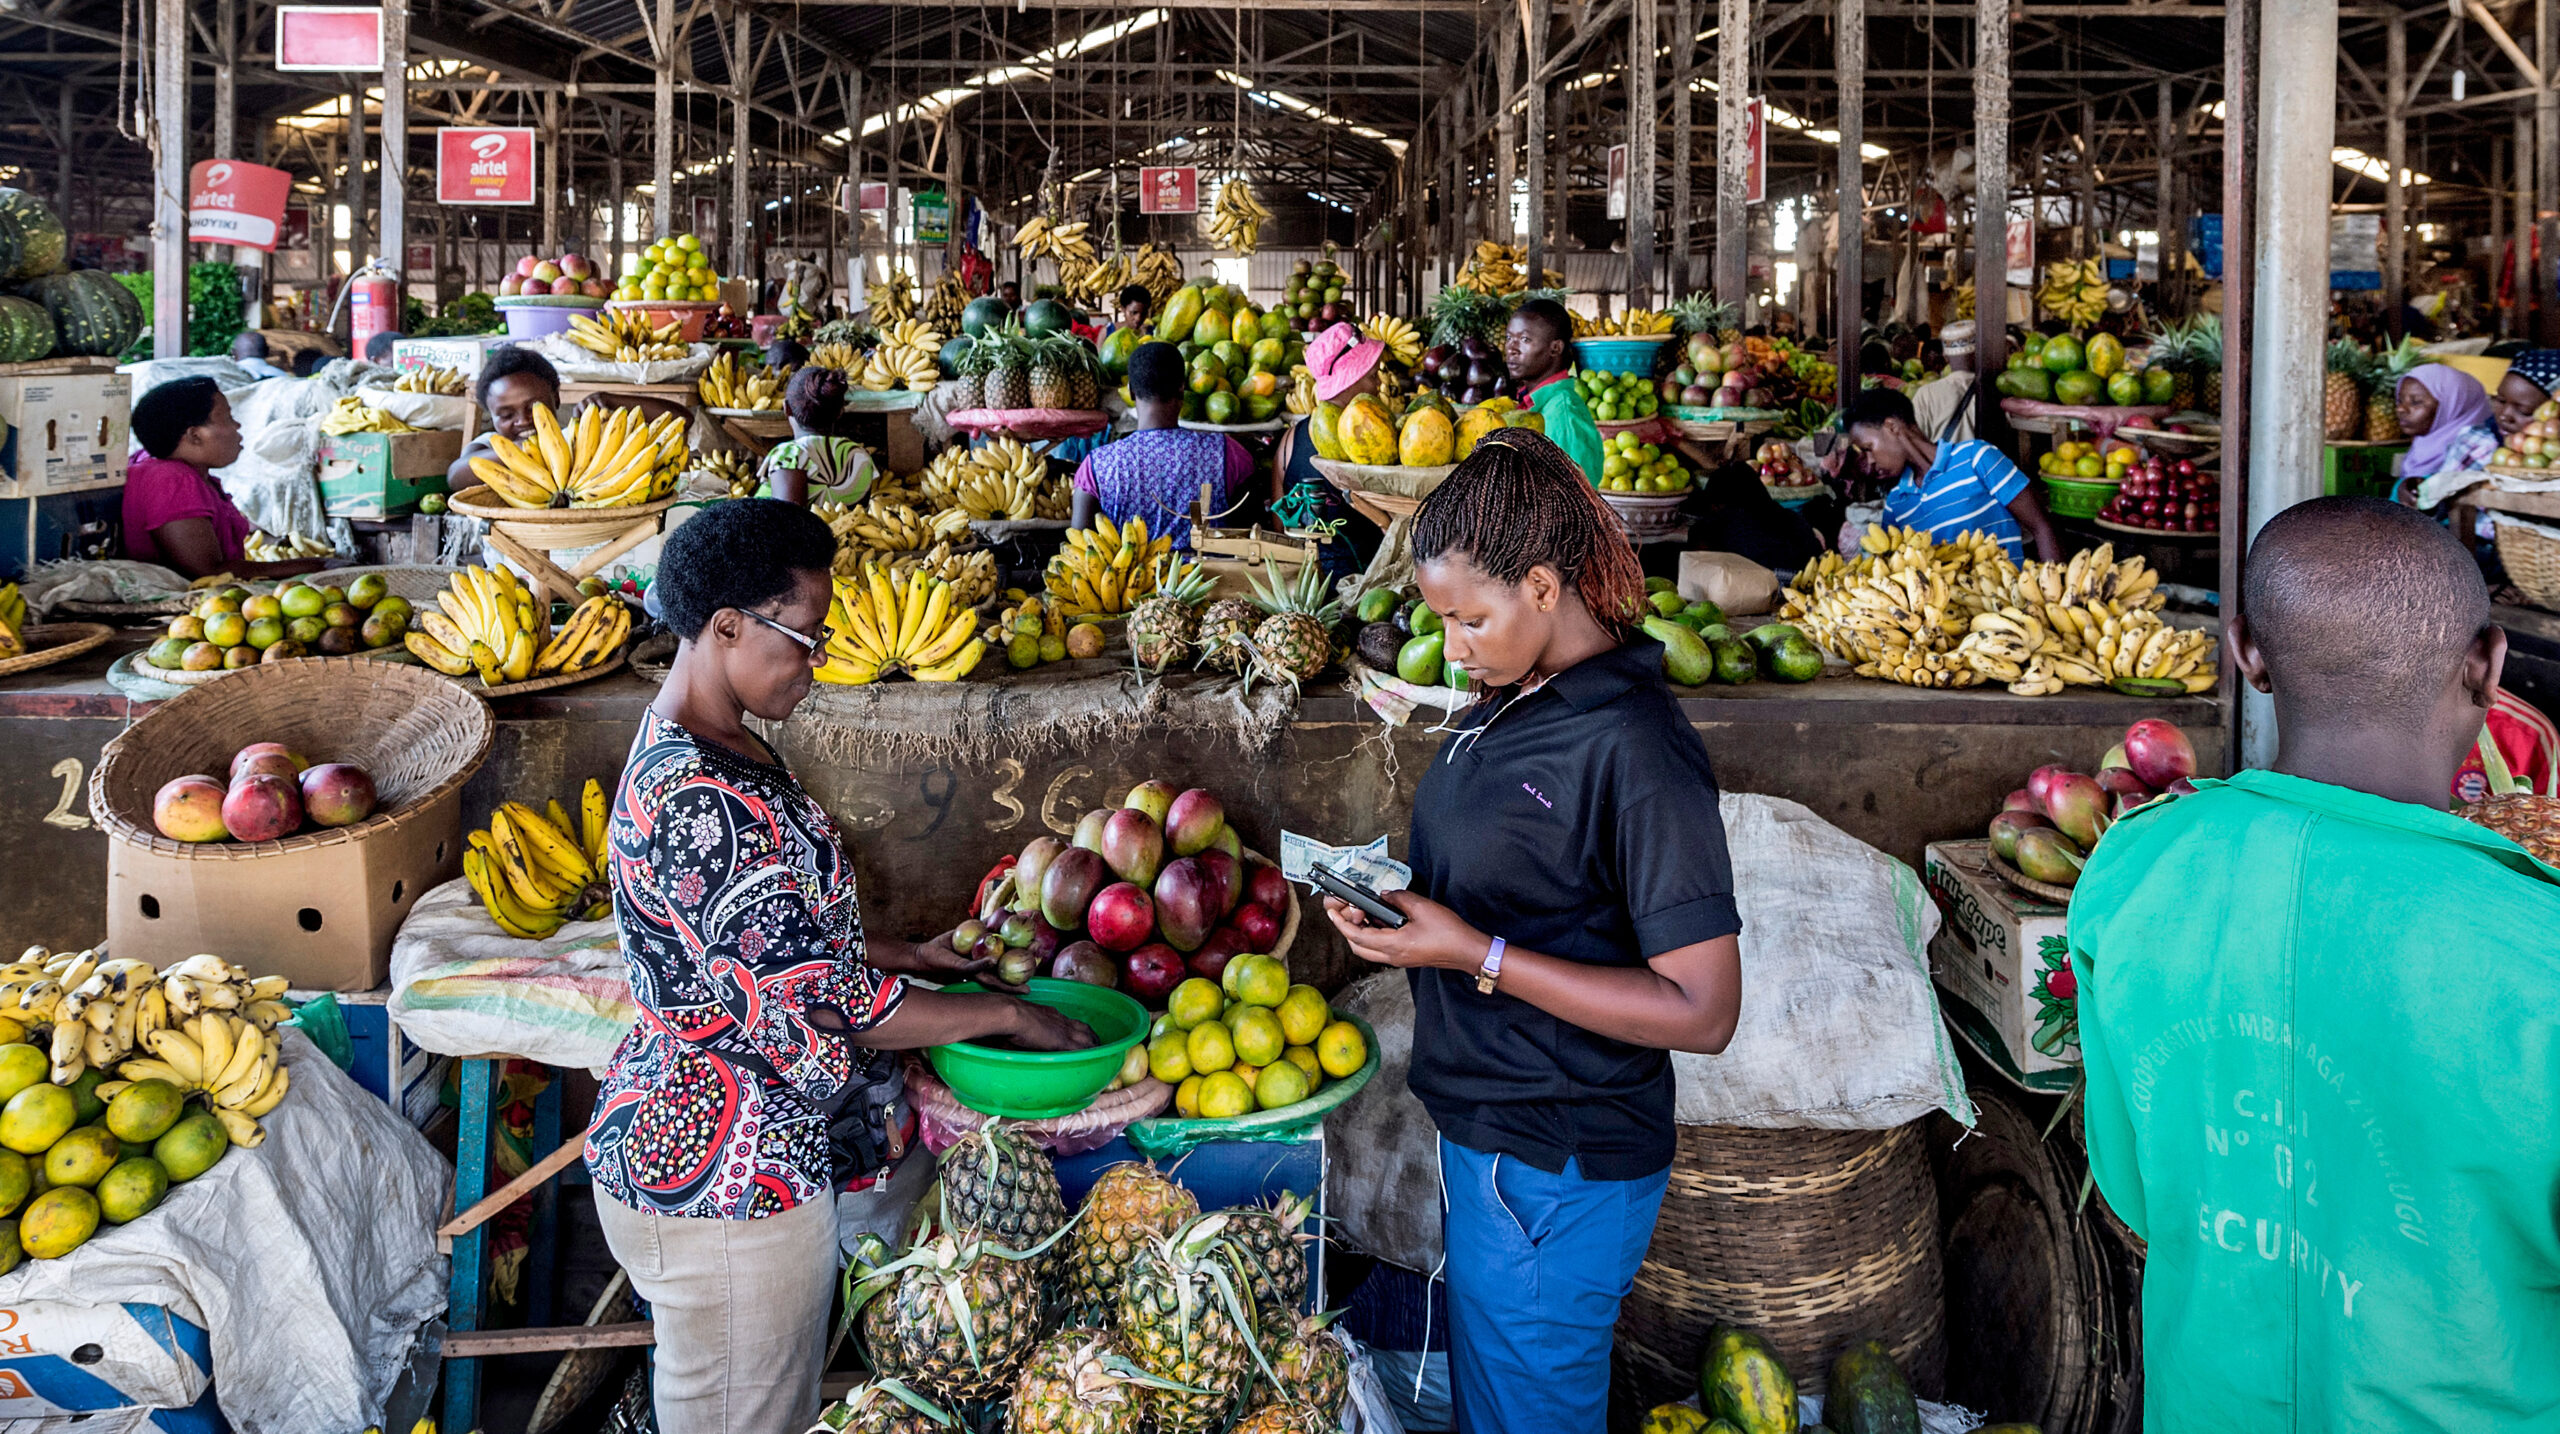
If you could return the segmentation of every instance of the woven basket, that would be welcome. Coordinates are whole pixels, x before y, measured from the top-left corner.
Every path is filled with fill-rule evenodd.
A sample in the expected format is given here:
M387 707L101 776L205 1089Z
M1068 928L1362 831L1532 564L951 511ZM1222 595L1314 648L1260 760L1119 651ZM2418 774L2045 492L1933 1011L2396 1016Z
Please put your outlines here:
M2497 550L2511 581L2535 607L2560 612L2560 536L2538 525L2510 520L2499 520L2495 528Z
M206 861L242 860L363 840L394 827L468 779L482 764L494 739L495 721L487 704L466 688L424 668L340 656L257 666L183 693L156 708L107 745L89 786L93 816L112 837L159 855ZM279 741L311 761L352 761L371 774L380 800L375 816L353 826L303 833L268 842L181 843L159 835L151 820L152 800L161 786L179 775L224 772L237 749L258 741Z
M1616 1344L1620 1381L1645 1407L1695 1392L1705 1338L1717 1324L1740 1325L1767 1336L1803 1393L1821 1394L1832 1358L1860 1339L1882 1339L1924 1396L1940 1389L1946 1357L1936 1195L1918 1122L1887 1131L1681 1126L1669 1190L1646 1258L1621 1309Z

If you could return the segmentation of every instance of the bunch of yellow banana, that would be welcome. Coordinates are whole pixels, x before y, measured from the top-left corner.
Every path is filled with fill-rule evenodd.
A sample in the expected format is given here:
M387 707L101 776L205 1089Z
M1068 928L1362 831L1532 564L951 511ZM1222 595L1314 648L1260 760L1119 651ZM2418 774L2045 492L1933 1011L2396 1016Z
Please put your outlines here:
M40 946L29 948L18 961L0 969L0 1033L13 1041L30 1040L34 1031L49 1028L50 1079L68 1086L90 1068L109 1069L138 1051L152 1052L161 1031L216 1013L262 1035L293 1014L282 998L289 982L282 976L257 978L212 954L190 957L162 971L134 958L101 961L94 950L55 954Z
M783 408L783 393L791 371L766 367L742 373L734 351L723 351L702 374L697 382L697 392L704 404L712 408L775 411Z
M937 353L946 341L946 334L927 323L913 318L905 318L885 324L878 330L882 345L919 349L929 354Z
M685 416L679 412L644 421L634 409L585 404L570 429L563 431L548 405L534 405L534 434L523 448L502 434L489 435L497 459L473 458L472 471L508 504L521 508L607 508L640 505L669 495L689 461Z
M1050 605L1068 619L1087 614L1113 615L1129 611L1156 590L1161 576L1158 562L1170 553L1169 536L1149 537L1144 518L1134 518L1124 525L1114 525L1107 515L1096 514L1094 529L1068 529L1060 550L1051 560L1043 577Z
M431 607L417 610L414 625L403 637L406 649L437 670L453 677L476 671L486 687L528 680L549 639L547 601L535 596L509 569L472 566L459 569Z
M602 319L583 314L572 314L566 334L569 341L607 361L628 362L685 358L691 351L678 337L682 330L682 320L671 320L653 327L638 309L616 309L603 311Z
M957 271L946 270L935 283L932 293L921 309L921 316L936 328L948 333L958 327L964 308L972 297Z
M528 939L545 938L571 919L604 920L612 911L606 845L608 802L600 781L590 778L582 788L580 812L576 820L554 799L539 813L523 802L507 801L492 812L488 828L469 832L463 859L465 875L491 917L508 935Z
M1385 343L1389 357L1410 367L1419 363L1423 350L1420 334L1411 322L1399 316L1384 314L1373 314L1362 320L1359 327L1364 336Z
M706 475L726 488L729 497L740 498L753 496L762 483L756 456L744 449L720 449L697 453L694 458L694 471Z
M1239 175L1224 182L1214 203L1208 227L1212 237L1240 258L1255 253L1259 228L1271 218L1271 213L1254 198L1245 179Z
M939 367L933 349L888 341L876 348L859 370L847 369L848 376L866 391L882 392L901 387L917 392L930 392L940 380Z
M2073 325L2096 323L2106 313L2109 282L2103 257L2078 261L2060 261L2048 264L2044 283L2037 293L2037 302L2050 313Z
M1970 577L1987 541L1990 554L2000 554L1999 545L1970 530L1942 548L1932 546L1926 533L1911 529L1872 530L1857 558L1826 554L1800 571L1779 619L1797 626L1813 643L1856 665L1857 674L1924 687L1970 687L1985 679L1954 651L1982 603Z
M1062 271L1070 264L1091 264L1096 256L1094 246L1086 236L1090 225L1086 222L1056 223L1044 215L1036 214L1017 231L1013 245L1028 258L1050 257L1059 261Z
M1454 282L1457 286L1492 295L1511 295L1532 287L1532 276L1527 269L1526 245L1480 241ZM1563 285L1563 275L1551 269L1544 271L1536 287L1557 288Z
M901 575L882 562L865 563L859 573L835 578L829 620L832 631L817 681L849 685L865 684L902 669L918 681L957 681L973 669L983 656L987 645L974 635L974 611L957 600L951 584L918 568Z
M324 540L301 534L293 534L280 538L255 529L244 541L244 555L248 560L257 562L288 561L304 558L330 556L336 551L333 545Z
M1954 297L1954 308L1956 317L1960 320L1970 320L1976 317L1976 287L1974 279L1967 279L1958 288Z
M2142 696L2208 692L2216 684L2215 639L2208 631L2172 627L2158 614L2166 596L2157 591L2158 574L2137 557L2115 562L2110 544L2076 554L2068 563L2029 563L2019 570L1998 611L1977 617L1962 650L1979 671L2011 682L2011 691L2044 696L2065 685L2104 686Z
M850 343L831 342L819 345L811 352L810 365L833 369L850 375L857 374L862 370L863 360Z
M630 605L610 596L591 596L582 601L569 619L536 656L530 673L534 678L571 673L590 669L610 659L628 638L632 622Z
M0 585L0 659L22 655L26 650L23 634L26 626L27 607L17 583L13 581Z
M1318 402L1315 384L1311 370L1304 364L1292 365L1290 374L1289 387L1283 399L1283 407L1289 413L1302 416L1312 414Z
M351 394L338 399L320 421L320 431L333 436L372 432L393 434L420 431L386 411L365 403L359 396Z
M835 503L812 504L812 510L827 521L838 542L837 570L852 573L867 553L910 553L942 542L966 537L970 514L955 507L928 514L904 503L884 501L876 496L857 508Z
M902 266L891 270L886 280L867 286L866 295L870 319L876 325L885 325L916 314L913 273Z
M281 1000L287 978L269 977L255 980L219 957L198 954L159 974L158 985L145 988L139 975L123 982L123 1000L97 999L76 1015L68 1010L73 998L65 996L63 1020L54 1027L57 1044L65 1027L87 1027L94 1042L104 1012L113 1029L129 1028L138 1034L111 1060L89 1059L87 1065L116 1075L94 1088L107 1101L138 1080L157 1079L203 1099L235 1146L254 1149L265 1137L258 1120L282 1102L291 1084L274 1027L291 1013ZM216 970L230 973L230 980L218 979Z
M1631 308L1625 312L1595 319L1576 314L1572 316L1576 337L1639 336L1666 335L1674 332L1677 320L1674 314L1642 308Z
M936 505L922 488L917 474L897 475L883 473L875 479L867 494L867 500L887 505L901 504L922 509L930 509Z
M449 396L462 396L468 392L468 379L456 369L439 366L428 366L423 368L403 371L392 384L393 391L426 393Z
M966 552L955 552L950 542L944 540L921 552L911 552L893 556L889 561L893 575L903 579L919 571L947 583L952 590L951 601L955 607L974 607L996 591L997 569L993 551L982 548ZM839 552L839 571L843 556Z

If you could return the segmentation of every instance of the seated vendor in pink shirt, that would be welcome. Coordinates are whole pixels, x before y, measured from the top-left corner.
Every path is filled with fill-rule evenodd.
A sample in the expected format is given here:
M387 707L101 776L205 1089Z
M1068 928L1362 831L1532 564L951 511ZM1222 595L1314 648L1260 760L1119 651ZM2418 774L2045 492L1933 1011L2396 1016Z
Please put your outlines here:
M227 572L239 578L285 576L315 571L325 565L319 558L270 563L244 561L245 541L254 529L210 474L239 460L243 448L241 429L214 380L200 377L167 382L144 393L131 407L131 432L151 456L131 463L121 504L126 556L168 567L192 579Z

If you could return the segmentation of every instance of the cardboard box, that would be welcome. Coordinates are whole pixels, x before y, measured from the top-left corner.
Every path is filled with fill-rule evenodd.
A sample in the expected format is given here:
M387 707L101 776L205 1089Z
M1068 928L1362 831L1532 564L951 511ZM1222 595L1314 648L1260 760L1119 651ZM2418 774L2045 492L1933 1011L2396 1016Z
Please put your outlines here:
M468 381L475 380L490 350L513 341L506 333L484 335L400 339L393 346L393 367L404 372L439 367L456 370Z
M0 580L20 580L35 564L67 558L108 558L120 555L123 488L119 485L97 490L17 498L0 497Z
M439 1111L444 1077L453 1064L452 1057L430 1053L409 1040L386 1010L392 988L385 986L367 992L339 993L337 997L354 1051L353 1079L364 1089L383 1100L416 1127L424 1128Z
M463 848L460 784L402 821L383 825L356 839L261 853L239 845L223 848L227 856L164 855L111 836L107 936L118 954L165 965L199 952L238 953L266 974L285 976L297 989L365 992L385 984L392 939L419 895L459 874Z
M0 436L0 498L27 498L122 485L128 462L131 380L121 373L103 373L0 378L0 421L8 430Z
M1932 973L1949 1017L1968 1042L2012 1080L2036 1091L2066 1091L2075 1080L2080 1053L2076 1042L2063 1045L2057 1055L2035 1049L2033 1037L2042 1021L2043 1003L2037 992L2043 971L2066 960L2066 909L2016 892L1990 869L1987 840L1930 843L1924 855L1926 884L1944 919L1930 947Z
M447 491L447 471L460 454L465 440L460 431L430 429L405 433L360 433L323 436L318 449L320 486L327 515L334 518L381 519L413 512L422 493Z

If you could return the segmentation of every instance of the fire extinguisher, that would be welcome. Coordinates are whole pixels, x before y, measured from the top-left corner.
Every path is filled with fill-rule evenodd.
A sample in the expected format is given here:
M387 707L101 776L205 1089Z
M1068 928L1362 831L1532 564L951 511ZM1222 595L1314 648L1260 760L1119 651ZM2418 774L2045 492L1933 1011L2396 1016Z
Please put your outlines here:
M350 356L361 362L368 342L375 334L398 331L400 316L399 283L376 259L358 268L341 291L340 301L350 306ZM334 328L336 314L333 308L327 328Z

